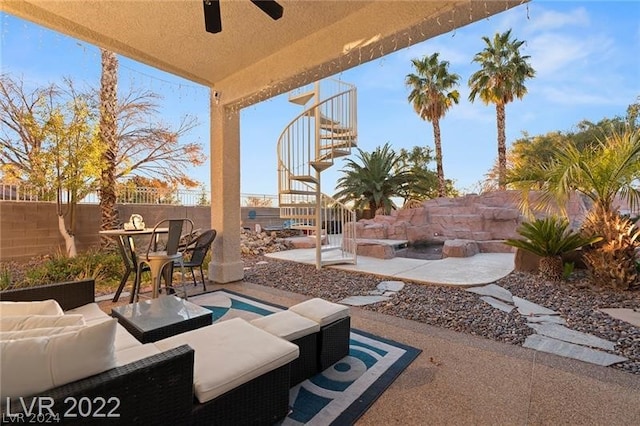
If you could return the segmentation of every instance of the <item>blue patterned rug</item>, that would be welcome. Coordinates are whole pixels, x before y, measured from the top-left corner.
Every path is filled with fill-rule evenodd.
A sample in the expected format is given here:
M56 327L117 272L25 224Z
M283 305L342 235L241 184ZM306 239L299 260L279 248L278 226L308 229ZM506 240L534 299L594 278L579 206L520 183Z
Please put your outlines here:
M280 424L284 426L309 424L326 425L349 425L355 422L414 359L420 354L421 350L367 333L352 329L350 339L350 348L349 355L326 370L292 388L290 392L290 400L291 412ZM249 320L280 311L284 308L225 290L222 290L191 297L190 301L211 310L214 322L239 317Z

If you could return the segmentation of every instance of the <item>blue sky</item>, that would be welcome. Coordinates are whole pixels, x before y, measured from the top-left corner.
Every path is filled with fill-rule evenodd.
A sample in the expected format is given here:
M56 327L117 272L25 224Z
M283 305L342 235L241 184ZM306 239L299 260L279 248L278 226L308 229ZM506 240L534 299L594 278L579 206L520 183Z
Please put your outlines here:
M537 76L527 83L528 93L522 101L517 100L506 106L507 144L526 133L535 135L557 130L569 131L581 120L597 121L605 117L624 116L627 106L640 97L640 1L534 1L343 72L335 76L358 87L358 103L359 147L368 152L388 142L396 149L433 144L432 125L420 119L406 100L409 90L404 84L405 76L412 71L410 60L439 51L440 58L450 62L450 71L460 74L460 104L454 106L441 122L445 177L454 180L457 188L466 192L472 192L494 163L497 154L495 106L468 102L468 77L479 68L472 61L473 55L484 47L481 38L512 28L513 36L526 42L521 51L530 57ZM44 85L50 82L60 82L64 75L81 84L99 85L100 71L99 48L2 13L1 18L2 41L0 59L2 72L23 78L28 85ZM301 111L299 106L288 104L286 94L244 109L241 115L241 192L255 194L277 194L276 147L278 137L287 124ZM119 86L123 88L132 85L155 91L163 96L160 118L164 121L177 123L184 114L196 115L201 124L188 135L188 141L200 141L208 154L209 136L208 89L120 56ZM333 168L323 173L323 192L332 194L343 164L339 161ZM209 162L193 170L192 175L209 186Z

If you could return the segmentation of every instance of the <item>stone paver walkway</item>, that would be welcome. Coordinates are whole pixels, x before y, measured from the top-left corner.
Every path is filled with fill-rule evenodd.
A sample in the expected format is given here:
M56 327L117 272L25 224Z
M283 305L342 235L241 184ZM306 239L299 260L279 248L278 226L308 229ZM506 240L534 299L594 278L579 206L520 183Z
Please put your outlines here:
M628 360L626 358L606 352L615 350L615 343L589 334L576 331L565 326L566 322L557 312L522 298L512 295L510 291L493 283L486 285L469 288L466 291L479 295L479 299L497 309L508 313L516 309L520 315L526 317L529 327L536 332L526 338L523 347L571 358L598 365L607 366ZM360 306L390 300L395 294L403 289L404 285L403 281L381 281L376 289L365 295L355 295L342 299L339 303L354 306ZM623 316L634 319L637 312L630 310L620 313L618 309L604 310L611 315Z

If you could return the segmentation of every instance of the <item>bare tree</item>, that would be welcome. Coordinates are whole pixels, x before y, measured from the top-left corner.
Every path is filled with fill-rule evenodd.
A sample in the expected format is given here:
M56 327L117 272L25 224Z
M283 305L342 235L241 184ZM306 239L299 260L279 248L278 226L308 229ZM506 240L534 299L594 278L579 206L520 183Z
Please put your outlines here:
M69 79L62 86L54 84L30 90L25 89L23 82L5 74L0 76L0 159L0 178L35 185L41 188L46 188L51 200L61 197L61 191L72 191L64 199L72 202L79 201L85 191L98 189L106 156L104 144L98 136L99 100L97 89L78 93ZM194 117L185 116L176 128L157 120L159 96L151 92L131 90L116 107L116 124L115 181L138 175L166 181L173 185L197 186L197 182L189 175L189 167L204 163L205 157L200 144L180 142L198 124ZM79 161L78 175L69 167ZM81 139L90 145L80 148L79 143ZM73 223L68 228L73 236ZM74 187L80 182L84 183L82 187ZM93 167L85 167L89 160ZM66 151L62 152L62 146L67 146ZM68 179L73 176L73 185Z

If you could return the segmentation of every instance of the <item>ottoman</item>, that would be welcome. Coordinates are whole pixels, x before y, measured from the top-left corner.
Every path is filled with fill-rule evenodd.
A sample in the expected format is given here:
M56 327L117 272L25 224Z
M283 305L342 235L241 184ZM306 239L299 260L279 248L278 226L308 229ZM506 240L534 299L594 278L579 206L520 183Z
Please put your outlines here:
M348 355L349 351L350 325L350 312L348 307L319 298L314 298L290 307L289 310L297 314L312 320L318 323L320 327L317 358L318 366L318 370L322 371Z
M318 366L317 357L320 326L317 322L299 315L291 311L281 311L276 313L252 320L251 324L264 330L274 335L289 341L295 344L299 347L299 357L291 363L291 386L295 385L309 378L318 373Z
M200 404L196 404L193 413L195 419L215 419L209 424L273 424L279 419L284 418L288 412L290 363L298 357L299 350L297 346L283 339L277 337L239 318L234 318L164 339L153 343L159 350L164 351L186 344L194 350L194 392Z

